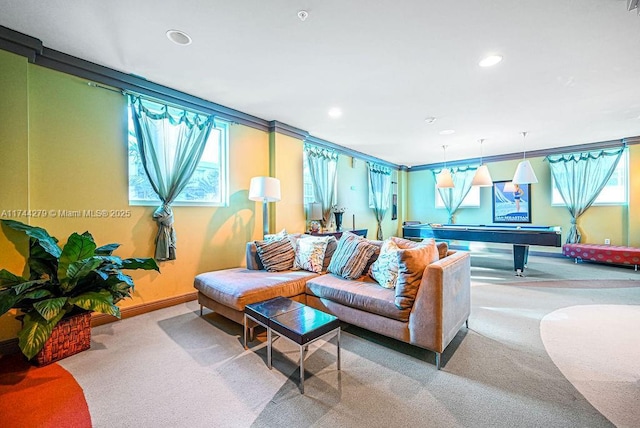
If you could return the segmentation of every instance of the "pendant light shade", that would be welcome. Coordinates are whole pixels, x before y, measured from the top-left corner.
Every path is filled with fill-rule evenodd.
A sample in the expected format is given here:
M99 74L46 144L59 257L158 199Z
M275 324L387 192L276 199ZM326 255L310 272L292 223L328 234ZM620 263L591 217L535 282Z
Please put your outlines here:
M525 184L538 183L538 180L532 167L530 163L526 158L526 152L524 149L524 141L526 137L527 132L522 132L523 140L523 160L518 165L513 178L512 183L515 184Z
M487 187L493 186L493 181L487 166L482 163L483 154L482 150L482 146L484 139L479 140L481 147L481 156L480 165L476 172L472 182L472 186Z
M493 181L487 166L482 164L477 170L472 182L472 186L485 187L489 187L493 185Z
M525 184L538 183L538 180L532 167L528 160L522 160L518 165L512 181L513 184Z
M453 188L454 186L453 179L451 173L449 169L443 169L436 177L436 187L439 188Z
M444 157L444 167L442 171L436 176L436 188L451 188L455 187L453 181L451 171L447 168L446 163L446 145L443 145Z

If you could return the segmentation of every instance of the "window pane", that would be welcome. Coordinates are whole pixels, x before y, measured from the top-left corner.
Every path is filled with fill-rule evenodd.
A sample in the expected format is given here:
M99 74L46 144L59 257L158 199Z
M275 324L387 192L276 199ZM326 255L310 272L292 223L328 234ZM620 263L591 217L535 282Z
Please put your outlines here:
M215 206L227 204L227 166L228 124L223 121L215 120L215 129L212 129L206 144L201 160L185 188L175 199L174 205L200 205ZM129 129L128 136L129 158L129 202L133 205L159 205L160 200L155 193L145 173L140 154L131 116L131 112L129 109ZM177 127L169 127L169 132L177 131ZM173 156L172 152L169 156Z
M465 198L461 203L460 208L480 207L480 187L476 186L473 186ZM445 208L445 205L436 187L435 194L435 208Z

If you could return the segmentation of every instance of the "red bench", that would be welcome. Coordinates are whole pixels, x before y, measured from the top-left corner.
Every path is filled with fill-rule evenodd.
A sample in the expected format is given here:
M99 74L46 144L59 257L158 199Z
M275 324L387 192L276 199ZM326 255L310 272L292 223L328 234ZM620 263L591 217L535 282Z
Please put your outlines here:
M637 272L640 261L640 248L621 246L603 245L591 244L576 243L572 244L564 244L562 248L563 255L575 258L576 263L580 260L586 260L623 265L634 265Z

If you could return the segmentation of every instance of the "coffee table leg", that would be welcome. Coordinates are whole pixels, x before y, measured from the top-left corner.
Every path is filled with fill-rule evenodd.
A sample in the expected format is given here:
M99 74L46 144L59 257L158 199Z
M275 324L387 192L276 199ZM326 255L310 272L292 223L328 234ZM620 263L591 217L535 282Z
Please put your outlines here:
M271 328L267 327L267 360L268 368L272 370L272 333Z
M244 348L247 349L247 316L248 315L244 314L243 321L243 334Z
M304 357L303 346L300 346L300 386L301 394L304 394Z
M337 368L339 371L341 367L340 350L340 344L341 330L342 329L338 328L337 335Z

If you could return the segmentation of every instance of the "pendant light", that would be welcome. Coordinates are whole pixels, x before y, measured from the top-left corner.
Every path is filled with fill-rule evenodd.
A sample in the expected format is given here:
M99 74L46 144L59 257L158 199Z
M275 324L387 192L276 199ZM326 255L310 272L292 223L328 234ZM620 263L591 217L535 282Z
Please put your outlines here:
M483 158L483 154L482 145L485 139L480 139L479 142L480 142L481 152L480 165L476 171L472 182L472 186L485 187L489 187L493 186L493 181L487 166L482 163Z
M526 137L527 132L522 132L523 140L523 160L518 165L513 178L512 183L515 184L525 184L538 183L538 180L532 167L530 163L526 158L526 153L525 146L524 142Z
M453 188L454 186L453 179L450 171L446 165L446 145L443 145L444 157L444 167L442 171L436 176L436 188Z

